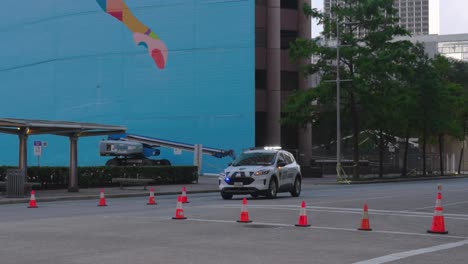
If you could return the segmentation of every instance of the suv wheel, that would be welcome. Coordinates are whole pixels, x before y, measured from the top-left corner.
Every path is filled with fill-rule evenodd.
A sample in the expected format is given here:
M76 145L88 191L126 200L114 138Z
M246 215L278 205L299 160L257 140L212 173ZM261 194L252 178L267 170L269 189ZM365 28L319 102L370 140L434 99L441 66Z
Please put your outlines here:
M232 199L233 195L228 193L222 192L221 191L221 195L224 200L228 200Z
M300 195L301 191L301 180L299 176L296 176L293 187L292 188L290 192L293 198L294 197L298 197Z
M275 178L271 178L268 189L266 194L267 198L272 199L276 197L277 195L277 183Z

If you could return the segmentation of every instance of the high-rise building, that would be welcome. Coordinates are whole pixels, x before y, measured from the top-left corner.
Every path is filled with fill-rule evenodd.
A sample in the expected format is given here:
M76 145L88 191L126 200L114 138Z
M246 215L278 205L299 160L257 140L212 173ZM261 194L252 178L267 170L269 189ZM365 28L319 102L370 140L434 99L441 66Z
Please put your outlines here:
M405 28L413 35L417 35L438 34L439 32L439 23L438 25L439 17L438 13L439 11L439 0L394 0L394 6L398 11L400 18L399 25Z
M394 0L394 8L397 9L400 17L399 25L408 30L411 34L416 35L425 35L429 34L429 0Z
M311 0L256 0L255 15L255 38L256 42L255 61L255 93L256 107L255 142L257 146L272 145L280 145L284 148L296 151L296 157L304 166L310 161L311 151L311 125L307 124L298 129L281 125L280 121L282 114L281 108L291 93L297 89L306 89L310 87L307 80L300 74L298 63L290 61L288 54L289 44L298 37L305 38L311 38L311 21L302 13L302 5L306 3L311 4Z
M408 30L413 35L439 34L439 0L394 0L394 7L398 12L400 18L399 25ZM324 0L324 12L329 13L332 6L336 4L336 2L342 0Z

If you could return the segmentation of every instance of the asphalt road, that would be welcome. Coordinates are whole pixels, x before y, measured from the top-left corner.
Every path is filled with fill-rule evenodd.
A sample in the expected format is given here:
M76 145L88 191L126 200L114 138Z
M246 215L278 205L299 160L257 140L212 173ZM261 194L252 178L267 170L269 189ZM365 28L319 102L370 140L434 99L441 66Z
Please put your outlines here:
M389 263L433 264L468 263L468 179L452 179L454 180L354 185L304 185L301 197L293 198L286 194L280 194L278 199L249 198L247 208L252 224L238 223L243 196L236 196L230 201L222 200L218 193L191 194L188 198L190 203L182 205L187 220L172 220L176 207L176 195L156 196L157 206L146 206L147 197L107 199L108 207L97 207L97 201L89 200L41 203L38 209L28 209L25 204L0 205L0 264L32 263L39 264L59 264L182 263L217 263L311 263L324 264L355 263L366 264ZM433 235L426 232L431 226L437 194L437 184L442 184L442 201L445 226L449 233L445 235ZM302 199L307 203L307 217L311 227L296 227ZM357 230L361 223L364 203L368 203L371 232Z

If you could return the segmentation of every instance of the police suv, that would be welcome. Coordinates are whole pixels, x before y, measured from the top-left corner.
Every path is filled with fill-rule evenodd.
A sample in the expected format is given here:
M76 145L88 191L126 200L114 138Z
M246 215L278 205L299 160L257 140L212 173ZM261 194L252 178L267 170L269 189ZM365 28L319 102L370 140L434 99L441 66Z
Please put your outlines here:
M253 197L263 195L269 198L275 198L279 192L289 192L294 197L300 196L302 179L300 167L291 153L278 147L266 147L259 149L250 149L245 151L234 160L219 176L219 189L223 199L231 199L233 195L242 194L249 194Z

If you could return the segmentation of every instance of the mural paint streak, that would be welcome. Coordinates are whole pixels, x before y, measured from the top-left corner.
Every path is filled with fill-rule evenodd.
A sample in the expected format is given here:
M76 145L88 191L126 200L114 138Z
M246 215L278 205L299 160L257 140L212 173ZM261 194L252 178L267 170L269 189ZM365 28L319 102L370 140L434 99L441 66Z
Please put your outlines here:
M127 26L130 31L133 32L133 36L134 40L137 45L146 47L150 57L152 57L156 65L159 69L163 69L167 63L168 51L166 46L153 31L138 20L132 13L126 4L124 0L96 0L97 2L103 10L120 21Z

